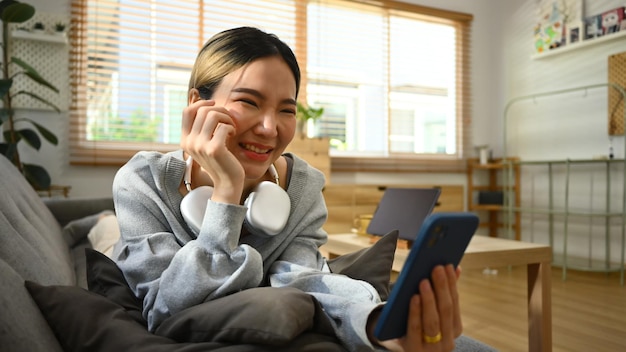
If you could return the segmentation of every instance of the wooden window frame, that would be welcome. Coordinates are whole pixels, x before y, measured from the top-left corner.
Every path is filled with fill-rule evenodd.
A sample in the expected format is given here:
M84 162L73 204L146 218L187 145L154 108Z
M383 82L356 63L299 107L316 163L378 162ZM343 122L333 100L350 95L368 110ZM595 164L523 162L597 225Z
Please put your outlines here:
M346 156L332 156L330 170L345 172L463 172L466 167L466 155L471 148L471 133L470 39L473 16L469 14L395 1L367 1L352 2L376 6L388 11L405 11L413 13L417 16L434 17L452 24L457 28L457 55L456 60L458 69L456 81L457 95L456 109L457 120L456 133L458 153L452 156L444 155L400 155L394 154L384 157ZM150 149L164 151L179 149L178 144L97 142L87 141L84 121L86 112L87 100L86 88L87 78L85 71L87 36L85 32L89 25L86 21L88 0L73 0L71 7L71 27L69 39L71 47L70 61L71 101L69 114L70 126L70 164L81 165L121 165L140 149ZM301 96L306 96L306 44L306 0L298 0L296 6L296 41L294 50L303 71ZM202 16L199 12L198 23L202 22ZM198 39L198 47L204 44ZM201 38L203 34L199 33L197 38Z

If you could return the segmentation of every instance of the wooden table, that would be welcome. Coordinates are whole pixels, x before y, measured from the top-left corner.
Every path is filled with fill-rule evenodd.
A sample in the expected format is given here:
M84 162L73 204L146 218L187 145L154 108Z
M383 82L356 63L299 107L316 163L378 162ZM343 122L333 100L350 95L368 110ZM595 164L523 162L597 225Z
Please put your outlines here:
M552 350L551 303L551 271L552 251L549 245L538 244L476 235L472 239L460 264L463 269L523 265L527 265L529 344L529 351L533 352L538 351L548 352ZM371 245L369 237L352 234L337 234L328 236L328 242L321 248L322 252L326 252L330 257L350 253ZM406 249L397 249L395 255L393 266L393 271L400 272L410 251Z

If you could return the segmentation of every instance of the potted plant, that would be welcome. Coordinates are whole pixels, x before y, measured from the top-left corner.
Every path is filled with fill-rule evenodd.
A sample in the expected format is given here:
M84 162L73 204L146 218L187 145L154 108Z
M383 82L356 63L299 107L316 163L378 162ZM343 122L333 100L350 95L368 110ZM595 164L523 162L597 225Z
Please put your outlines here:
M307 133L306 129L309 121L315 121L322 117L324 111L323 107L318 108L314 108L310 106L297 102L297 108L296 115L297 123L296 128L302 138L306 137Z
M62 22L57 22L55 25L55 33L60 34L64 34L66 26L66 24Z
M33 27L33 32L38 33L43 33L45 31L45 27L43 23L41 22L36 22Z
M22 23L34 17L35 9L31 5L13 0L1 0L0 5L0 17L2 21L2 58L0 84L0 95L3 101L3 105L0 109L0 124L3 128L3 140L0 144L0 153L12 161L32 186L36 189L46 189L50 187L51 180L49 174L42 166L24 163L20 156L18 145L22 141L37 150L41 149L42 142L40 136L53 145L58 145L58 138L50 131L30 118L24 117L16 117L16 111L13 105L13 99L18 96L25 95L43 103L60 113L60 109L35 93L26 90L14 91L13 83L20 79L26 79L58 93L58 89L46 80L32 67L21 59L12 55L12 45L9 27L9 23ZM9 65L16 66L15 70L9 70Z

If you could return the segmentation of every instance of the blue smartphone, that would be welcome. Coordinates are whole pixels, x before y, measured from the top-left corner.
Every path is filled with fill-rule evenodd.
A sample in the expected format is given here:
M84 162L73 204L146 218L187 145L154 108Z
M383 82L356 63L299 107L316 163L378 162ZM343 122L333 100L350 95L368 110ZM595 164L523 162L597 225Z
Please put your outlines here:
M429 278L434 266L452 264L456 267L460 262L467 247L478 226L479 220L476 214L466 212L438 212L430 215L425 219L411 248L408 257L381 313L374 331L376 338L382 341L406 336L410 300L413 295L419 292L419 283L424 279Z

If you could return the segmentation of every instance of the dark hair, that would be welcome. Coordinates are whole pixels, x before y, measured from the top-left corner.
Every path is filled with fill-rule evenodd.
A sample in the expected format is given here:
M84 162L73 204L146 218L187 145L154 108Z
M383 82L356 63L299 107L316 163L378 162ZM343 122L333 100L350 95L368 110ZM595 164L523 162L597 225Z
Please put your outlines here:
M257 59L272 56L280 56L289 67L294 76L296 85L296 99L299 92L301 78L300 69L294 54L287 44L274 35L253 27L239 27L223 31L215 35L207 41L199 53L193 67L188 89L195 88L199 90L201 98L208 99L212 96L215 90L225 76L245 65Z

